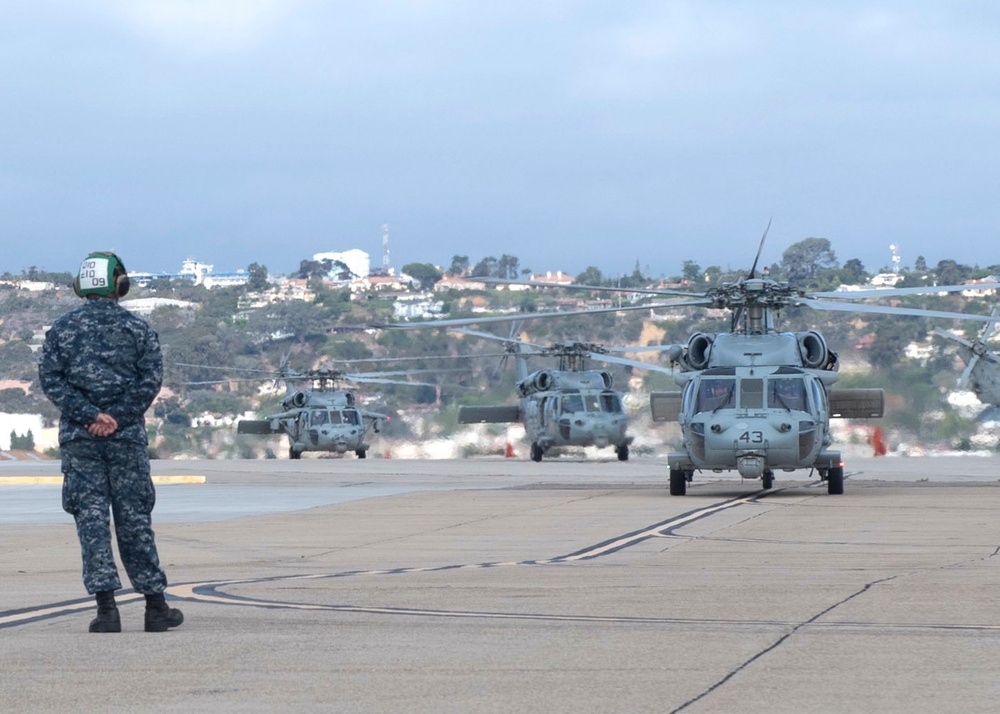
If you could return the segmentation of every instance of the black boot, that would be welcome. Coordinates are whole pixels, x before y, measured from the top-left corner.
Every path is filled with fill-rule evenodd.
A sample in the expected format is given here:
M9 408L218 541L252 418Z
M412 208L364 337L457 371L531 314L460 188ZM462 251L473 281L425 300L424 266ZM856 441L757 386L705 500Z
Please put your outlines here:
M95 593L95 598L98 606L97 617L91 621L89 628L89 632L121 632L121 624L119 612L117 608L114 596L114 590L108 590Z
M181 625L184 619L182 613L179 609L171 608L167 605L163 592L154 594L146 594L145 627L145 632L162 632L174 627Z

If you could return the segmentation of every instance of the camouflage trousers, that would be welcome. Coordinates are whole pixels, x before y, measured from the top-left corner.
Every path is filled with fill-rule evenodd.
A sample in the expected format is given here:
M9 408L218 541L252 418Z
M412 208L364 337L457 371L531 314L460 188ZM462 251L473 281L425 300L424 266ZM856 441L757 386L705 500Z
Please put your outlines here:
M82 553L84 585L89 593L120 589L121 583L112 551L110 517L113 513L119 554L134 589L140 593L151 594L162 592L166 586L166 576L160 566L151 523L151 514L155 501L155 490L152 482L146 446L138 443L112 440L75 440L61 446L63 479L62 508L74 517Z

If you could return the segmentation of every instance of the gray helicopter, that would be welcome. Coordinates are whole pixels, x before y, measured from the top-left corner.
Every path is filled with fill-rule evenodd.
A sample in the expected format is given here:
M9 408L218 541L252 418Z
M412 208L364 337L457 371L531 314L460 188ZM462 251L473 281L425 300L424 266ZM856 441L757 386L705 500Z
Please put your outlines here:
M289 440L289 459L300 459L303 452L331 452L341 454L352 451L361 459L366 458L370 445L368 441L370 433L379 433L387 415L362 409L357 404L353 393L336 387L337 382L348 381L355 383L400 384L423 387L429 383L386 379L407 372L387 372L351 374L329 369L318 369L303 373L283 368L278 375L286 383L286 395L281 405L283 410L259 420L240 420L237 427L237 434L267 435L286 434ZM298 390L295 385L307 381L311 388Z
M587 369L588 360L595 360L651 369L648 364L608 355L610 349L597 345L580 343L560 344L544 347L512 338L502 338L492 334L458 329L460 333L501 341L516 360L518 379L515 388L520 401L517 405L483 406L460 406L458 416L459 423L523 423L530 443L530 458L538 463L550 449L567 446L604 448L612 445L619 461L628 461L633 436L627 434L628 419L623 406L622 394L612 388L613 375L606 369ZM557 358L559 367L528 372L528 356Z
M628 292L656 297L677 296L677 299L612 308L424 322L443 327L494 322L665 308L704 307L731 311L730 331L726 333L696 333L683 345L659 346L678 369L674 377L681 391L651 394L651 409L655 421L678 421L682 435L681 449L668 453L670 494L683 496L696 471L737 471L743 479L759 480L764 489L773 487L775 471L816 470L831 495L844 493L844 467L840 452L832 448L830 418L878 418L884 414L884 395L881 389L833 389L838 377L838 359L819 332L812 330L795 333L777 331L777 315L784 308L808 307L813 309L990 322L991 316L856 303L850 301L913 294L965 291L966 285L845 292L805 292L755 272L766 236L765 232L752 267L746 277L697 293L679 290L628 288ZM495 283L532 285L538 287L623 292L617 288L522 281L491 280ZM998 284L976 286L981 289L996 289Z
M991 321L985 325L978 337L971 341L940 328L936 328L935 332L938 336L958 344L958 353L966 365L958 381L958 388L963 389L971 389L982 403L1000 407L1000 354L990 351L986 345L986 341L993 332L1000 317L997 310L994 310Z

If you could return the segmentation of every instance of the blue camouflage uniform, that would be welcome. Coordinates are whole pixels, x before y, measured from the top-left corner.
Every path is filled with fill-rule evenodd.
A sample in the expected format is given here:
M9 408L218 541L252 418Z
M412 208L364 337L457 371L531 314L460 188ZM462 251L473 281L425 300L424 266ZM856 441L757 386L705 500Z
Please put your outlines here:
M46 335L39 367L40 383L46 395L61 411L59 436L64 480L61 505L75 519L82 552L84 584L90 594L122 587L112 552L109 511L113 514L120 558L135 590L146 595L164 592L167 577L160 566L151 523L155 492L150 473L144 415L159 392L162 380L162 359L157 334L147 323L109 298L93 298L56 320ZM93 437L85 428L102 412L112 415L119 427L110 437Z

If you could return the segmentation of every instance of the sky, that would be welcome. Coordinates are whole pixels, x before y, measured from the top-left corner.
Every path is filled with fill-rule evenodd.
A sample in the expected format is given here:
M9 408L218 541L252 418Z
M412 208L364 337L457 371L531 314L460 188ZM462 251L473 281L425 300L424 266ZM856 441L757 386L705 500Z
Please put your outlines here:
M383 224L389 227L390 266L427 261L447 268L454 257L517 256L522 270L578 272L591 265L610 275L640 269L649 276L679 275L685 259L703 266L748 267L770 220L761 263L776 262L787 247L808 237L827 238L841 263L856 257L872 272L889 265L896 244L903 266L949 259L982 267L1000 264L1000 3L900 1L440 0L357 1L287 0L0 0L0 272L38 268L74 271L89 250L115 249L132 271L173 271L188 257L230 272L257 261L274 273L290 273L314 253L361 248L381 266Z

